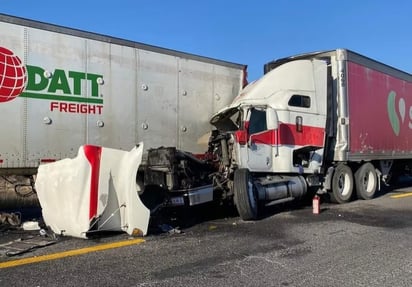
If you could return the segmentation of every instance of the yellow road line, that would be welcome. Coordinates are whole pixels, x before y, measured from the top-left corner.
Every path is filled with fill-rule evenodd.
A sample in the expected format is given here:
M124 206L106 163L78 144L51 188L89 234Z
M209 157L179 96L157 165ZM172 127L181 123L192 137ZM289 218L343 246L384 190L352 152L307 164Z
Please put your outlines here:
M93 252L111 249L128 246L145 242L145 240L140 238L138 239L133 239L129 240L110 243L89 247L50 254L14 260L4 262L0 262L0 269L18 266L28 264L46 261L58 259L66 257L75 256Z
M409 193L403 193L390 196L392 198L396 199L401 198L408 197L412 196L412 192L407 192Z

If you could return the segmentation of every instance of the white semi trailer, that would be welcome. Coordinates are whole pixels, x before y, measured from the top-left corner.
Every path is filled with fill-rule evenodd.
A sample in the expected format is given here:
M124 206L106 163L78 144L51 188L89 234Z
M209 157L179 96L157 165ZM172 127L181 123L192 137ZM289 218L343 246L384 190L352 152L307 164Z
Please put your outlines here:
M75 156L81 145L90 144L128 151L139 142L145 142L145 147L172 146L192 152L204 152L204 146L198 145L198 139L210 130L209 117L230 103L244 85L246 73L246 66L108 36L0 14L0 29L1 33L0 50L0 175L35 175L40 164Z
M209 119L211 115L230 103L243 86L246 66L180 52L116 38L0 14L0 29L2 37L0 43L0 173L17 172L34 173L40 163L75 156L79 147L84 144L92 144L129 151L137 142L144 141L146 148L166 145L193 152L204 152L204 147L197 145L197 140L210 130Z

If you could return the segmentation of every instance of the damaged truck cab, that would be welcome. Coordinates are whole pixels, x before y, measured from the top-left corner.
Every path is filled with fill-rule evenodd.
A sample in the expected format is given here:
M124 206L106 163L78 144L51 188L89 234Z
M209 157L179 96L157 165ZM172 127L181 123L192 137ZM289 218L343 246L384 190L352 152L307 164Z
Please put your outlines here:
M356 191L357 198L372 199L378 187L380 176L386 183L395 170L403 170L410 162L412 146L407 144L401 147L391 127L393 121L388 113L391 90L412 84L412 80L410 75L350 51L342 49L330 51L300 55L271 62L265 65L265 75L242 90L230 105L213 116L210 122L217 128L209 142L214 143L213 137L226 135L227 142L219 141L222 170L227 170L226 186L233 198L238 211L243 220L257 219L259 206L266 206L301 198L309 192L329 193L332 201L342 204L353 199ZM371 120L371 115L380 115L381 121ZM398 89L397 93L406 93L405 89ZM386 80L387 84L383 85L381 80ZM407 96L401 94L401 100Z
M234 171L233 186L235 197L235 203L243 219L256 219L257 213L258 201L264 201L266 206L299 198L306 194L308 187L321 185L318 175L322 164L326 122L327 74L327 61L311 59L294 60L274 68L262 78L246 87L230 106L217 114L211 119L211 123L219 130L233 133L233 150L231 162ZM228 122L233 121L234 129L230 130Z

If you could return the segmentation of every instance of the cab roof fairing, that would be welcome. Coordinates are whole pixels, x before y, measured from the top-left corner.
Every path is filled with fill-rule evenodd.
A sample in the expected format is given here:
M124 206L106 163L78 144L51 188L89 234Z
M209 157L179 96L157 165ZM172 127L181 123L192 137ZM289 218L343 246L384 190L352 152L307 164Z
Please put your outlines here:
M313 67L312 62L310 59L287 62L270 71L261 78L245 87L233 101L229 107L237 107L245 105L266 105L275 108L286 109L288 98L285 91L306 91L315 92L315 86L313 78Z
M233 101L230 105L225 107L216 113L211 118L210 123L214 126L224 119L228 118L228 114L232 114L242 106L269 106L278 110L288 110L288 102L291 92L298 93L304 91L314 93L316 89L314 79L313 60L321 58L322 60L329 55L330 56L337 51L330 51L320 53L320 52L291 57L279 60L278 65L259 79L247 85Z
M346 49L335 49L337 50L332 50L318 51L300 54L287 57L274 60L269 62L264 65L264 74L268 73L274 69L286 63L293 61L305 59L320 59L329 58L334 55L341 55L341 58L347 59L347 52L355 54L354 53Z

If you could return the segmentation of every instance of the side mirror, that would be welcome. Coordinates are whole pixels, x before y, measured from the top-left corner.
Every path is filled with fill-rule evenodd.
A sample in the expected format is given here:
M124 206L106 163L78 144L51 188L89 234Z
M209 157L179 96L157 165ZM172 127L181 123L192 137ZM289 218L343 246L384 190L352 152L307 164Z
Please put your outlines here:
M269 107L268 107L266 111L266 117L267 129L270 130L277 130L279 126L279 122L278 118L277 113L273 108Z

